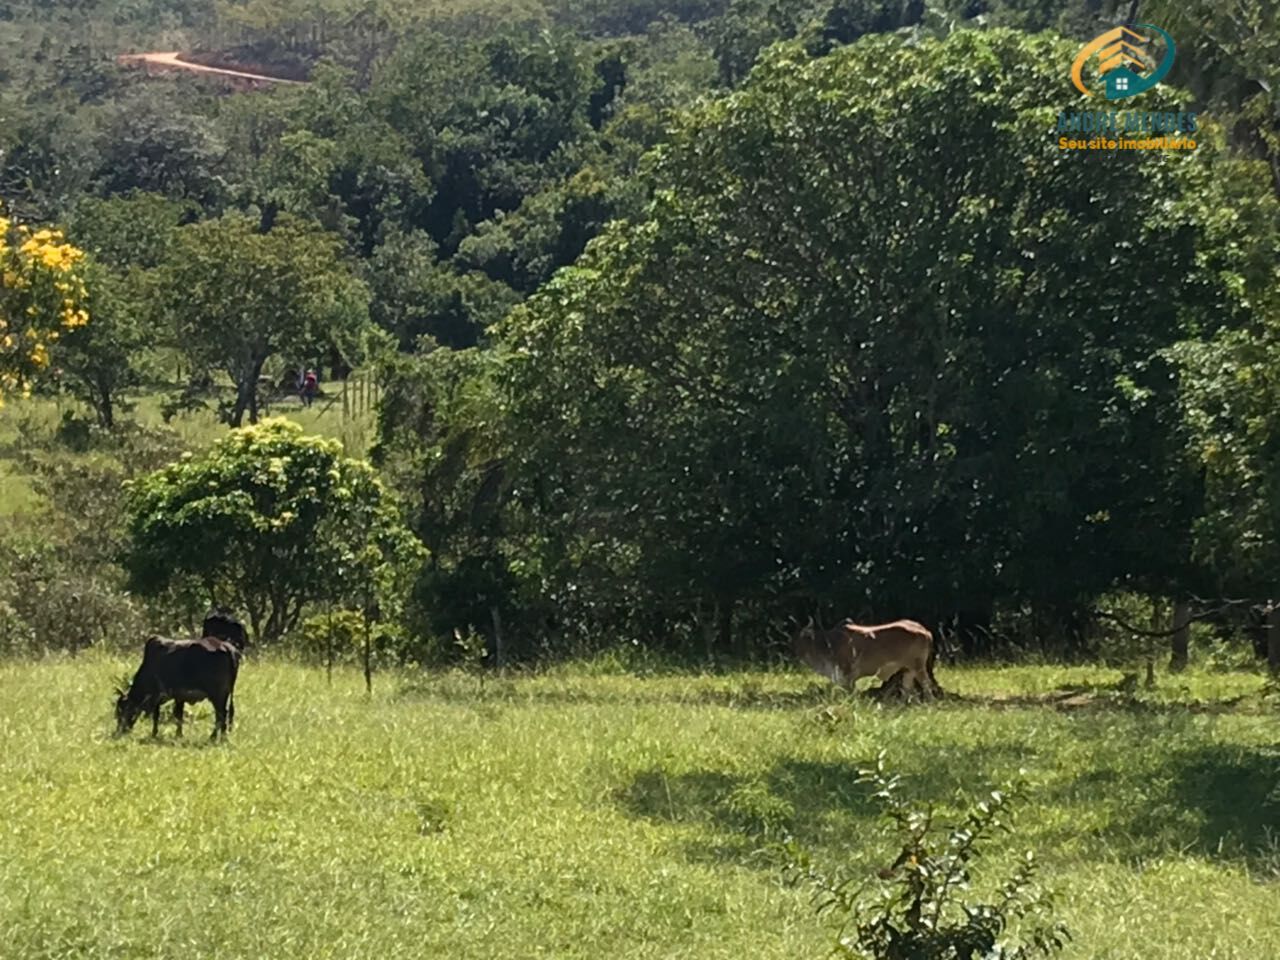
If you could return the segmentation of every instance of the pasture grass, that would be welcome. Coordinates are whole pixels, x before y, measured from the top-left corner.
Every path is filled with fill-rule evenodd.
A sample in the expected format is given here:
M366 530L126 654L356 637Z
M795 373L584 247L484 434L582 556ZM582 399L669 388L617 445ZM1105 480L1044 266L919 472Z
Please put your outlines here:
M309 407L304 406L296 396L288 395L277 397L259 411L262 417L284 417L300 424L307 433L343 441L349 455L363 458L374 434L374 417L372 409L353 410L354 402L350 404L345 416L341 397L342 383L325 384L325 392ZM177 412L168 423L168 427L176 431L191 448L198 449L207 446L227 432L228 426L218 420L215 409ZM129 416L138 422L152 426L165 425L161 410L164 398L162 393L148 392L132 398L135 405ZM234 396L230 388L223 388L221 392L229 400Z
M0 664L0 954L24 958L397 958L401 957L794 958L827 956L832 934L803 891L786 887L768 842L790 833L824 862L870 871L890 850L866 788L855 783L857 768L884 747L908 794L951 812L1025 768L1033 790L1016 834L992 851L993 868L1034 846L1075 940L1065 957L1134 960L1280 957L1280 814L1277 711L1258 674L1189 673L1131 697L1115 693L1119 670L1054 668L940 669L939 678L960 696L932 706L886 707L846 698L816 679L790 671L634 675L603 664L574 665L484 681L461 673L382 673L369 700L357 672L339 669L330 687L322 671L254 658L242 669L235 729L226 745L209 745L210 709L196 708L181 742L167 726L154 742L146 720L124 740L110 738L110 683L132 664L103 657Z
M37 397L25 400L10 397L0 409L0 519L33 512L42 501L27 475L11 455L15 445L24 442L46 443L52 438L65 410L92 419L92 413L87 406L67 398ZM371 407L363 407L357 414L353 402L344 416L339 383L328 385L329 392L308 409L296 397L286 396L271 404L263 416L282 416L299 423L308 433L340 440L349 456L365 457L375 433L374 413ZM139 423L153 427L166 427L178 435L186 447L198 451L227 433L228 427L219 421L213 408L178 413L166 424L160 411L165 397L161 392L149 391L129 398L134 405L125 416Z

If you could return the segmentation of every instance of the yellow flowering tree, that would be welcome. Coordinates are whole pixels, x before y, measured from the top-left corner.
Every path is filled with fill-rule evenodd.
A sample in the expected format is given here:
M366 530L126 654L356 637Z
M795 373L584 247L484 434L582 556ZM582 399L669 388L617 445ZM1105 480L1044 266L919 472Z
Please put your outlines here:
M49 365L51 346L63 332L88 323L87 294L83 276L84 252L66 242L60 231L17 225L0 211L0 403L6 394L27 391L33 378Z

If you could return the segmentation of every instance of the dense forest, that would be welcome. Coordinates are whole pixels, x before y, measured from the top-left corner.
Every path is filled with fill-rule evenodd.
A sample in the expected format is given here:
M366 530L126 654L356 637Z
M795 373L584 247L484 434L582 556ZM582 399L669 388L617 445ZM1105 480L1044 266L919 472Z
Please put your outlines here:
M956 653L1093 653L1120 638L1093 615L1100 606L1165 628L1170 610L1263 616L1280 588L1280 26L1272 0L627 0L413 3L402 0L0 0L0 194L6 226L56 227L75 251L89 317L40 349L38 367L10 380L83 405L64 417L59 440L96 457L17 449L46 507L0 526L0 642L60 646L126 635L158 617L190 624L213 600L248 612L260 642L280 642L320 616L369 614L389 655L410 659L465 655L470 634L514 659L633 643L688 656L759 656L796 619L913 617L953 632ZM1119 22L1158 22L1179 44L1173 74L1133 109L1198 114L1195 151L1062 152L1055 134L1058 112L1084 108L1067 75L1081 43ZM162 395L169 414L216 401L230 427L259 422L262 387L305 365L374 376L382 395L368 464L271 420L196 451L129 416L140 394ZM202 61L308 82L233 94L215 77L151 76L116 61L123 52L179 49Z

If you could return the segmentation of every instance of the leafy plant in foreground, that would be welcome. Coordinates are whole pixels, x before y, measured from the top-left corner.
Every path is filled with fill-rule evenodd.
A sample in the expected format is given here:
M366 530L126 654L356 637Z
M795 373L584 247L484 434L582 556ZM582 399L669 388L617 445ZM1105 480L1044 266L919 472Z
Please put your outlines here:
M936 825L932 808L916 808L901 796L899 776L887 773L882 751L872 768L861 770L859 781L875 786L874 798L884 806L883 815L899 837L900 851L893 864L878 871L874 880L857 884L857 875L833 877L815 868L807 854L792 843L789 847L792 879L814 885L818 914L835 913L843 917L833 955L868 960L1024 960L1055 955L1071 937L1063 923L1051 919L1053 903L1035 884L1037 868L1031 851L988 899L968 900L976 865L987 843L999 832L1012 832L1012 807L1022 795L1022 786L993 791L950 830ZM1012 921L1027 920L1015 943L1003 939Z

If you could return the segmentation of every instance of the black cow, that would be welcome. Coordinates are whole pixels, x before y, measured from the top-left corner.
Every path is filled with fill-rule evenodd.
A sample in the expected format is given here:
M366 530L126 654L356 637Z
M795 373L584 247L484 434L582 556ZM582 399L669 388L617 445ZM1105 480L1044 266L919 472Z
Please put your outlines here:
M215 711L214 739L225 735L234 718L233 694L241 653L232 643L212 637L186 641L170 640L154 636L147 640L141 665L128 688L120 692L115 709L119 735L129 732L141 713L150 712L153 724L153 737L158 735L160 706L169 699L175 701L175 717L181 737L184 704L210 699Z
M208 614L203 624L201 636L219 638L230 643L243 652L247 645L247 636L245 628L242 622L232 615L220 610L215 609Z

